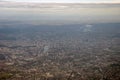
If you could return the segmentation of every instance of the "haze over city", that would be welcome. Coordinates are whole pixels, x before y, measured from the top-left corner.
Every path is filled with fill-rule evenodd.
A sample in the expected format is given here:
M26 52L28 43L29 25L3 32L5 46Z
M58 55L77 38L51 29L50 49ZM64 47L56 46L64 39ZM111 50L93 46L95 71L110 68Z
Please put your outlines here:
M0 0L0 80L120 80L120 0Z

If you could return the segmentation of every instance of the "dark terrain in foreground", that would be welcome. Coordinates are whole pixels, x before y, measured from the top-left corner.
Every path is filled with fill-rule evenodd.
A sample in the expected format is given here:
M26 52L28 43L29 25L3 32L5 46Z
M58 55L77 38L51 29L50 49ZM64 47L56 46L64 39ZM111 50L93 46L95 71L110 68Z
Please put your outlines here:
M120 24L118 23L93 24L69 25L48 25L37 25L19 24L10 23L12 25L6 25L6 23L9 24L8 22L1 22L0 25L0 80L120 80Z

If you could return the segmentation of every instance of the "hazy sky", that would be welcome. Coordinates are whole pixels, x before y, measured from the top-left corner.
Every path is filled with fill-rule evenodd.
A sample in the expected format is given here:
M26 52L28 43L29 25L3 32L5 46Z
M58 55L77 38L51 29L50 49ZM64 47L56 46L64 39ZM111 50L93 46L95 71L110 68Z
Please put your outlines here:
M57 2L55 3L64 2L62 3L66 2L73 3L71 2L76 2L89 3L120 3L120 0L1 0L4 1L12 1L25 2Z

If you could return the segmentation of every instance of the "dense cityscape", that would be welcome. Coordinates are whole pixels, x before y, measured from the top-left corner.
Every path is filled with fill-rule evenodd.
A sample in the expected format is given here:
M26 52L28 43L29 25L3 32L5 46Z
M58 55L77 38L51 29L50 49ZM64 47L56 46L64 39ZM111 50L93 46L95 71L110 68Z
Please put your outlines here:
M0 0L0 80L120 80L120 0Z
M0 80L119 80L120 78L120 46L120 28L120 24L118 23L107 23L103 24L92 24L70 25L56 25L58 26L38 25L36 26L32 25L24 24L26 27L23 26L18 28L16 23L11 26L3 24L1 25L0 26L7 26L5 27L1 27L0 30Z

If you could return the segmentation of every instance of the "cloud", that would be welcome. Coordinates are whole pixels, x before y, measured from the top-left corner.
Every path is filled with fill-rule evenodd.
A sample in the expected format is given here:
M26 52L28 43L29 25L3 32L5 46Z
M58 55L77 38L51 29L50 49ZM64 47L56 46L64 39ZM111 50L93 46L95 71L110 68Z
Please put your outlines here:
M67 3L66 2L70 3L74 2L87 3L120 3L120 0L1 0L4 1L10 1L23 2L56 2L57 3L62 2L65 3L63 2Z
M88 24L84 26L83 32L91 32L92 30L93 25Z

